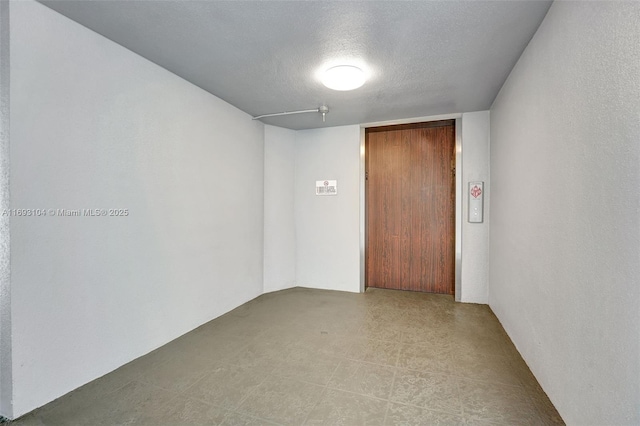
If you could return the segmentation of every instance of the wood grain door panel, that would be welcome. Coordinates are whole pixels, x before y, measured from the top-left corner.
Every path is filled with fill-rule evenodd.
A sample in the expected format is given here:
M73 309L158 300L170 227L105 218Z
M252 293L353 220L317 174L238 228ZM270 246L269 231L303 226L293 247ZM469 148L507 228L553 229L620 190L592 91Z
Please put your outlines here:
M446 121L367 129L365 147L366 181L366 281L368 286L384 288L451 294L454 290L455 270L454 261L455 203L454 162L455 128L452 121Z

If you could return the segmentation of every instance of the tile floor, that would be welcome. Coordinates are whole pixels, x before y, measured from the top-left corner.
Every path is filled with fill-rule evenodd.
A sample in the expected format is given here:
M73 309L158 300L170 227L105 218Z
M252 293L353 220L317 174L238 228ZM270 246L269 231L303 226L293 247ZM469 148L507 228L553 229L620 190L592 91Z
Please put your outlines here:
M437 424L526 425L563 424L562 420L542 390L488 306L455 303L450 296L370 289L364 294L357 294L296 288L262 296L18 420L15 425L269 425L433 425Z

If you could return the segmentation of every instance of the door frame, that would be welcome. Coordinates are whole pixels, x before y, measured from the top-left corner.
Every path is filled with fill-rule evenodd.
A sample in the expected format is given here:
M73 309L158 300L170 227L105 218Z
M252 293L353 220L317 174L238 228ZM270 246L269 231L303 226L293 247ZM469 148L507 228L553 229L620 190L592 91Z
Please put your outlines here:
M410 124L433 121L448 120L455 119L455 165L456 169L455 182L455 281L455 301L460 301L461 291L462 236L462 198L463 194L462 169L462 114L448 114L443 115L413 118L409 119L367 123L360 125L360 207L359 215L360 233L360 292L365 292L365 274L366 224L365 220L366 210L365 181L365 132L366 128L403 124Z

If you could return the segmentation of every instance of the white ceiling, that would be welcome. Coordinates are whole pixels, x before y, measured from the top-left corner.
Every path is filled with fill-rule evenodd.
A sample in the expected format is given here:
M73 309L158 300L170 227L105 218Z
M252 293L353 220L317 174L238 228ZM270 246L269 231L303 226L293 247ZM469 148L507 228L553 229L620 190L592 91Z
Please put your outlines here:
M324 124L319 113L263 119L265 123L296 129L353 124L488 109L515 63L545 16L552 1L226 1L142 0L132 1L98 0L89 1L43 0L44 4L210 92L251 115L315 108L325 104L331 109ZM317 72L337 63L361 65L372 75L364 86L351 92L338 92L325 88L318 79Z

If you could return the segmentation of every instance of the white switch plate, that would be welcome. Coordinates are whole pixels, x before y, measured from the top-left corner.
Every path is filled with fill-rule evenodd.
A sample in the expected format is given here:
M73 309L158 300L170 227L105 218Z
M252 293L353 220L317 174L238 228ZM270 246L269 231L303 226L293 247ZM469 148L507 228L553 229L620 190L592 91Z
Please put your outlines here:
M483 208L484 190L484 186L482 181L477 181L475 182L469 182L468 189L468 197L469 201L468 206L468 222L473 223L483 223Z

